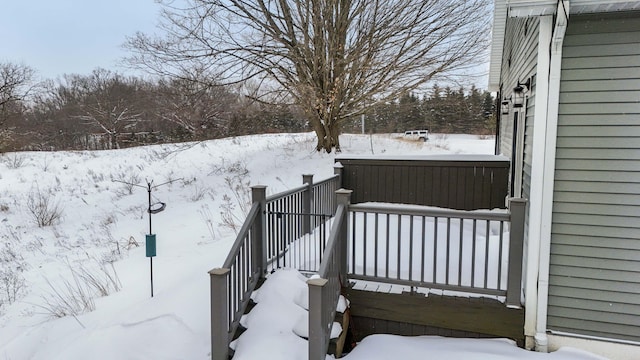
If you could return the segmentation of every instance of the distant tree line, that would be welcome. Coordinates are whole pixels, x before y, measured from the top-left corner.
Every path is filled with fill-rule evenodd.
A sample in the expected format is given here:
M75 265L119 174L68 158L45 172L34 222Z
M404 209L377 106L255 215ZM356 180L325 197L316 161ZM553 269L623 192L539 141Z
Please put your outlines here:
M270 105L250 100L230 87L202 85L192 81L176 79L160 79L148 80L137 77L125 76L103 69L97 69L88 75L64 75L58 82L49 81L39 84L37 91L32 91L28 97L12 97L0 104L0 151L23 150L92 150L111 149L150 144L191 141L259 133L310 131L295 107Z
M403 96L396 101L376 105L365 113L365 132L379 133L400 132L411 130L426 129L434 133L453 133L486 135L495 134L496 118L496 107L495 100L490 92L473 87L466 92L463 88L453 89L449 87L442 88L435 84L427 93L422 96L412 93ZM344 131L361 132L361 118L356 118L349 124L351 128Z
M201 140L259 133L312 131L302 111L293 105L275 105L252 100L232 86L218 86L176 78L152 80L123 75L99 68L88 75L65 75L57 81L36 82L33 71L27 66L0 62L0 151L29 150L83 150L114 149L140 145ZM406 95L397 100L374 106L366 114L366 132L400 132L410 129L426 128L433 132L485 134L494 132L493 110L494 102L490 94L473 88L466 92L462 89L453 90L434 86L428 96ZM360 116L344 124L344 132L360 132Z

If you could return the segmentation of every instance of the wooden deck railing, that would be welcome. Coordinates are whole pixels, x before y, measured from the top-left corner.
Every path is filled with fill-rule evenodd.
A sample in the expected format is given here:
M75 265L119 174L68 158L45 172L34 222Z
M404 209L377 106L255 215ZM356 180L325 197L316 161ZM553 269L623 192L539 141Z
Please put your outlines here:
M325 360L327 349L330 339L330 335L343 282L345 278L347 261L346 257L347 253L348 215L349 198L351 191L347 190L337 190L337 197L338 205L333 224L331 228L331 233L321 259L321 265L317 274L319 278L314 278L307 281L309 292L309 360Z
M327 231L330 226L330 221L335 211L335 192L339 187L340 175L338 174L314 184L312 175L303 175L304 185L269 197L265 202L265 219L267 271L282 267L295 267L300 270L307 271L317 271L319 266L319 257L326 243ZM314 262L315 266L309 267Z
M521 199L510 199L509 210L484 210L468 211L390 204L357 204L349 206L351 225L349 252L350 256L348 278L434 289L455 291L493 296L504 296L508 306L520 306L520 284L522 262L524 206L526 202Z
M337 202L328 195L333 194L340 184L340 173L316 184L312 184L312 176L308 175L303 176L304 185L272 196L266 197L266 186L252 186L252 207L223 265L210 271L212 360L228 360L229 345L250 300L250 296L260 279L264 277L267 271L278 266L280 260L285 261L287 256L303 258L299 263L308 263L313 260L320 266L319 257L326 244L325 236L328 232L322 230L327 218L332 216L335 210L332 205ZM300 253L292 254L292 243L298 244L303 237L312 237L306 241L317 243L321 241L320 251L310 247L299 246L295 248ZM327 212L320 214L309 213L311 209ZM287 218L282 219L282 214L287 214ZM322 229L316 231L312 225ZM311 259L317 254L318 259Z
M336 191L341 188L341 168L337 167L335 175L317 183L313 184L311 194L312 198L311 200L310 213L321 214L335 214L336 208ZM306 181L307 185L312 183L312 177Z
M222 267L214 269L209 272L210 276L212 359L228 359L228 346L239 324L240 319L248 304L252 293L263 274L266 264L263 248L263 218L261 214L264 204L266 186L257 186L252 188L253 204Z

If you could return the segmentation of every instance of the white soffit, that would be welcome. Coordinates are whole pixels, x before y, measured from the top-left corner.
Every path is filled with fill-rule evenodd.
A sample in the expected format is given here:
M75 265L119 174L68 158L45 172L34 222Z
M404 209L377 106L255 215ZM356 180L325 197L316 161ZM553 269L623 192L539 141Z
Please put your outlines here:
M499 87L501 68L502 56L505 30L507 13L507 8L504 1L494 1L494 12L492 28L492 39L490 51L490 61L488 85L488 90L495 92L499 91Z
M554 14L557 7L557 0L506 0L509 11L509 17L523 17L538 16ZM571 4L573 7L573 0Z
M585 13L612 12L621 11L640 10L640 1L614 1L592 0L575 1L571 1L571 12L576 14Z
M592 13L621 11L640 10L640 1L603 0L570 0L570 14ZM547 15L555 14L558 0L506 0L509 10L509 17L523 17Z

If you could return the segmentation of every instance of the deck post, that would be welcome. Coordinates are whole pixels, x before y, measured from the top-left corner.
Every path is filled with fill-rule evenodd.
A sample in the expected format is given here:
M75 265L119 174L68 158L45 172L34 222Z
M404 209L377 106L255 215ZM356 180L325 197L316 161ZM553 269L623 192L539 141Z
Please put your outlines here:
M302 203L303 209L302 213L306 215L304 215L302 221L302 234L309 234L311 229L311 214L313 194L313 174L303 174L303 184L307 184L307 188L303 195Z
M343 169L344 169L343 165L339 162L335 163L334 164L334 175L338 175L338 184L337 188L339 189L343 187ZM337 202L336 195L335 193L329 196L333 196L332 200L334 205L332 211L333 209L333 215L335 215L335 209L337 206Z
M326 344L327 344L326 333L324 330L323 319L323 306L327 305L323 303L324 295L328 281L327 279L317 278L308 280L307 282L309 294L309 301L308 305L309 313L309 335L308 342L309 360L325 360L327 351Z
M344 218L342 220L342 226L339 234L338 255L337 253L338 261L338 267L340 279L343 284L347 284L348 258L348 246L349 224L349 213L348 211L351 199L352 190L340 189L335 192L338 206L343 205L345 206Z
M211 306L210 310L211 324L211 360L228 360L229 340L229 323L227 306L228 298L228 276L231 269L221 268L217 268L210 271L210 296Z
M267 187L262 185L256 185L252 187L252 202L254 203L258 202L260 205L259 211L254 224L251 248L252 248L251 257L252 255L252 272L259 272L259 276L263 278L267 270L266 233L266 191Z
M508 272L506 302L507 307L521 307L521 292L522 276L523 254L524 231L525 211L527 200L520 198L509 199L510 223L510 232L509 253Z
M335 162L333 168L334 166L334 175L339 175L338 181L339 187L340 188L342 188L342 178L344 166L339 162Z

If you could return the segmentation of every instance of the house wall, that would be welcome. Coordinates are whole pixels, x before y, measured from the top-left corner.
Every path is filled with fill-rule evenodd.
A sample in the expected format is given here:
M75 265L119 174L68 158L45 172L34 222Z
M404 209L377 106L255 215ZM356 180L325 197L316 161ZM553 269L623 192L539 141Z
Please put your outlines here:
M563 49L552 225L547 328L557 334L572 334L640 343L640 14L614 14L607 17L600 15L574 15L570 18Z
M539 20L536 18L508 18L505 31L504 56L501 73L500 95L503 99L512 97L513 88L517 85L518 81L523 82L529 77L533 75L536 67L538 30ZM497 153L510 157L512 156L514 119L514 109L511 105L509 115L501 115L498 149ZM530 97L528 104L533 104ZM533 93L529 92L529 98Z
M500 86L503 98L509 98L518 82L525 82L527 78L531 79L530 88L526 95L526 104L522 109L516 110L510 105L510 113L501 117L498 145L498 152L515 161L515 168L510 170L509 189L522 193L510 195L519 195L526 199L530 199L531 171L535 100L537 77L535 73L537 65L539 28L541 23L538 17L524 18L512 18L508 17L506 27ZM514 111L519 111L518 117L520 121L521 130L524 130L521 139L519 156L515 156L512 150L514 130ZM526 207L525 220L523 264L526 269L529 250L528 228L529 222L529 201ZM516 189L514 176L518 173L521 177L520 189ZM523 285L526 289L527 278L523 278Z

